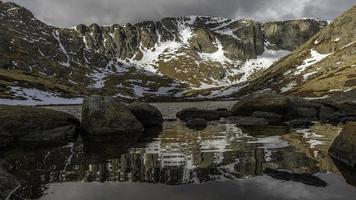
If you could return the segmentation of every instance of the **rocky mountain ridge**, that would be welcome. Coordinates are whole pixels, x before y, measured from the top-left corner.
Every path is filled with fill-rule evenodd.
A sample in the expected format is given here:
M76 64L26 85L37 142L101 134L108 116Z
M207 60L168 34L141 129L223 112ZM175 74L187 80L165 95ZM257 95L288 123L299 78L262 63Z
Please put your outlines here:
M249 20L237 20L215 17L190 16L186 17L165 18L157 22L149 21L133 24L102 26L96 24L88 25L81 25L71 28L58 28L47 25L36 19L30 11L13 3L0 1L0 83L1 87L0 94L0 99L17 99L8 101L14 103L26 100L35 103L42 99L51 97L55 103L61 101L65 98L70 98L73 103L81 100L76 98L89 94L96 93L120 97L127 100L141 98L154 98L158 96L175 97L184 97L187 91L194 89L202 89L227 86L247 81L271 65L275 61L284 56L302 44L321 29L326 26L326 22L309 19L262 23Z
M278 93L290 94L305 97L312 99L330 99L338 101L355 101L356 95L356 70L356 10L356 6L353 7L347 11L294 51L286 57L275 63L258 78L245 84L247 86L237 91L235 87L236 97L253 91L274 91Z

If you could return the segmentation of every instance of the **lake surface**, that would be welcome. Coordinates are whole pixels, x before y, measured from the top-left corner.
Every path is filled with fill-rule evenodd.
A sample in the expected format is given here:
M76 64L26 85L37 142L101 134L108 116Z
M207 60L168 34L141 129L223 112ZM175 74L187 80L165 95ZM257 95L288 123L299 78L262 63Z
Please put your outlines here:
M0 153L1 157L14 166L13 174L28 181L14 192L10 199L75 200L79 199L92 200L96 199L105 200L123 199L170 200L194 199L198 200L231 199L316 199L345 200L354 199L356 195L356 174L331 160L327 153L328 148L333 140L339 133L342 127L338 127L327 124L317 124L307 129L289 130L279 127L260 127L246 128L227 123L223 120L209 123L208 128L199 131L188 129L182 121L165 121L162 130L152 130L146 133L144 138L137 141L113 141L105 144L99 143L78 141L65 146L38 150L14 150ZM168 103L155 104L162 112L166 119L173 119L177 111L188 107L211 108L230 108L234 102L223 102ZM77 106L71 107L55 107L78 115L81 109Z

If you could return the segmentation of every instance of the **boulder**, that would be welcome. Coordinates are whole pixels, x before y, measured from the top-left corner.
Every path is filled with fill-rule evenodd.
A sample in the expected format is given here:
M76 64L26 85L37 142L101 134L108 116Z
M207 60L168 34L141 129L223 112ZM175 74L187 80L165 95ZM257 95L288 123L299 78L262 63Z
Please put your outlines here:
M247 97L241 100L234 105L231 110L231 114L235 116L241 115L244 116L251 116L255 111L270 112L276 113L279 114L283 114L287 113L290 107L290 99L286 96L278 95L272 94L274 95L266 95L255 97L256 98Z
M189 128L194 129L203 129L207 127L207 120L206 120L202 118L198 118L196 119L189 120L186 122L186 126Z
M230 117L226 120L230 123L233 123L242 126L264 126L269 124L267 120L263 118L248 117L244 116L233 116L235 117Z
M329 150L329 154L335 159L342 162L348 166L352 167L356 167L356 122L348 122L344 127L340 134L333 142Z
M269 112L255 111L252 115L253 117L258 118L263 118L267 120L270 124L274 124L279 123L282 121L282 116L278 114Z
M220 116L218 111L214 110L206 110L194 108L189 108L181 111L176 114L177 118L183 121L187 121L191 119L201 118L209 121L213 120L217 120L220 119Z
M253 115L253 113L257 111L273 113L278 114L282 116L283 120L288 120L300 118L317 119L319 107L321 106L320 104L308 102L308 101L298 97L273 94L266 94L268 95L263 95L255 97L247 97L241 100L235 104L231 110L232 115L237 116L241 115L244 116L249 116Z
M90 136L111 136L127 134L142 133L144 129L141 123L129 109L116 98L112 97L94 95L85 98L83 102L82 109L82 129Z
M163 120L163 118L161 112L155 107L147 103L141 102L135 102L130 104L129 104L128 108L142 124L145 128L157 127L162 126Z
M20 144L32 146L41 145L46 145L65 144L74 139L76 139L76 131L79 126L79 120L75 117L69 114L63 112L51 110L43 108L22 106L0 106L0 148L14 144Z

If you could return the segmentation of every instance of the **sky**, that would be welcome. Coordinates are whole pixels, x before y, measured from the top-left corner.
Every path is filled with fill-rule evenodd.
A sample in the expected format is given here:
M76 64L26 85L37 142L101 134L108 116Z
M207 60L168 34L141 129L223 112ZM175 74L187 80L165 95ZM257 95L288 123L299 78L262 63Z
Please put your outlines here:
M244 18L252 19L260 21L270 21L292 19L309 17L327 20L331 20L343 13L347 9L356 4L356 0L9 0L23 6L32 11L37 18L48 24L61 27L70 27L79 24L87 24L96 23L102 25L112 24L133 23L150 20L158 20L164 17L196 15L225 17L237 19Z

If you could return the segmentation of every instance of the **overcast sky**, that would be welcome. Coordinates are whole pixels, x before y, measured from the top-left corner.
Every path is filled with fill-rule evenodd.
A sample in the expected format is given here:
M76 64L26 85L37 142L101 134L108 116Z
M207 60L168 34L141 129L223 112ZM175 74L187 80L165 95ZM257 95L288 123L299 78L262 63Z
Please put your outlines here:
M306 17L318 18L328 20L333 19L352 6L356 4L354 0L9 0L19 4L31 10L37 18L49 24L62 27L70 27L81 23L86 24L96 23L101 24L126 23L127 22L134 23L145 20L156 20L164 17L171 16L201 15L208 16L217 16L233 18L246 18L264 21L290 19Z

